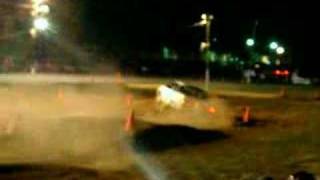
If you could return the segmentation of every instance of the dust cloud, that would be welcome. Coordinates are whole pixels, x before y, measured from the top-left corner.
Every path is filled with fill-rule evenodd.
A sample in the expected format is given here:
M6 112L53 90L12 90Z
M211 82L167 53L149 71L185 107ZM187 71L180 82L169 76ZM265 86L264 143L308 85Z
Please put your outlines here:
M122 144L123 133L122 126L126 111L124 100L124 95L120 87L113 85L93 85L88 84L68 85L61 84L49 85L34 84L32 85L20 85L10 84L10 85L0 85L0 141L1 145L0 160L1 163L45 163L64 164L94 168L101 169L122 169L131 165L132 162L126 157L127 153Z

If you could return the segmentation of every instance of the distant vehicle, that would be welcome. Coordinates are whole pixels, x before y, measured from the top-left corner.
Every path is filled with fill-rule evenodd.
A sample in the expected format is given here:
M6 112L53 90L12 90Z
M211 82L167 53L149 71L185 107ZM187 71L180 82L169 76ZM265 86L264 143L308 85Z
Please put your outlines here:
M254 81L259 82L278 83L289 83L290 81L291 72L288 67L284 66L280 66L282 67L271 68L269 67L262 67L258 69L255 69L256 75L256 76L254 79Z
M298 85L311 85L312 83L310 79L301 77L299 76L297 71L296 71L292 73L291 80L292 83Z
M261 82L280 83L291 83L295 85L310 85L314 83L310 79L299 76L298 72L296 71L290 71L289 68L283 67L278 67L274 69L265 69L258 71L256 71L257 76L256 78L257 82Z
M203 100L204 99L208 98L208 96L207 92L195 86L187 85L184 83L180 81L175 81L166 85L161 85L157 90L157 96L156 98L157 102L162 104L176 109L180 109L186 102L186 97L190 97Z
M290 71L287 69L277 69L273 71L272 74L276 77L281 77L288 78L290 75Z

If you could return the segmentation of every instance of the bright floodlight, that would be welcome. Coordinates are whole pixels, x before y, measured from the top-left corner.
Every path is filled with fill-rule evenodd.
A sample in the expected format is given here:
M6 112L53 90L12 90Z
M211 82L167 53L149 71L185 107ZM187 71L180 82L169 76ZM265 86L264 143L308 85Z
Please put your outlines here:
M203 13L201 16L201 19L204 20L209 20L207 19L212 20L214 19L214 16L210 14Z
M43 4L39 6L37 10L39 13L48 14L50 12L50 8L47 4Z
M207 18L207 14L202 14L201 17L201 19L206 20Z
M46 30L47 28L48 30L49 24L49 23L47 19L40 17L41 18L37 18L35 19L33 24L34 24L35 29L42 31Z
M278 47L276 50L277 54L281 55L285 53L285 49L282 47Z
M277 49L279 45L277 45L279 44L275 42L271 42L269 47L271 48L269 49L276 50Z
M254 39L251 38L247 39L246 44L246 45L252 47L250 46L254 46L255 42Z

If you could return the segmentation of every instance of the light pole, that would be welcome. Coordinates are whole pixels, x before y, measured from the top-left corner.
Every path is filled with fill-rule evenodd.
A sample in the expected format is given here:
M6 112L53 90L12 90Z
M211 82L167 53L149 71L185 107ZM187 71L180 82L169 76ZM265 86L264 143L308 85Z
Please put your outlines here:
M50 25L50 24L47 17L50 11L50 8L48 4L47 5L48 0L32 0L32 8L31 13L33 20L33 26L30 30L30 34L32 38L36 39L35 54L35 61L31 68L31 72L32 74L36 72L36 67L35 67L42 59L45 55L46 54L44 44L44 33L49 29Z
M211 27L212 21L214 18L214 16L213 15L204 13L204 14L201 15L201 21L195 24L195 26L204 26L205 28L205 42L202 42L201 45L201 51L202 53L206 52L206 53L210 50L211 44L210 40L211 34ZM205 90L209 91L210 75L210 62L209 60L205 58L206 63L205 78Z
M271 49L273 55L276 59L275 63L277 64L275 65L280 65L281 63L280 58L286 51L284 47L279 45L279 43L274 41L269 44L270 51Z
M46 53L45 36L45 31L48 30L49 26L49 23L47 19L43 17L38 17L34 19L33 25L34 27L32 28L36 31L34 39L35 37L36 39L35 54L37 63L38 63L46 58Z
M283 58L282 60L283 57L281 56L283 56L285 52L285 48L281 46L280 46L275 49L275 50L277 57L276 61L276 65L281 65L279 64L283 63Z
M257 62L257 56L258 56L257 52L255 48L256 44L256 42L255 38L251 37L253 38L248 38L245 42L246 47L247 47L246 49L249 55L249 59L247 63L249 67L253 65Z
M249 55L250 56L249 59L248 65L250 66L254 64L255 62L256 64L257 58L256 59L257 55L255 48L256 42L257 30L259 23L259 22L257 19L254 23L251 37L246 39L245 44L246 44Z

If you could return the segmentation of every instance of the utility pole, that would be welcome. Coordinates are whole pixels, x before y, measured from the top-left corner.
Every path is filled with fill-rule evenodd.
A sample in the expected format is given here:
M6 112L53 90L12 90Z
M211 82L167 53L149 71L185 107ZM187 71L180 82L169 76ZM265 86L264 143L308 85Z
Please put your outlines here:
M201 44L201 49L202 53L207 53L210 51L211 43L210 39L211 35L211 27L212 21L214 18L214 16L210 14L202 14L201 17L201 21L198 23L196 23L196 26L205 26L205 42ZM210 79L210 62L209 60L205 58L206 63L205 78L205 90L208 91L209 91Z
M259 21L257 19L254 23L252 35L252 37L255 41L256 40L257 30L257 29L259 25Z

